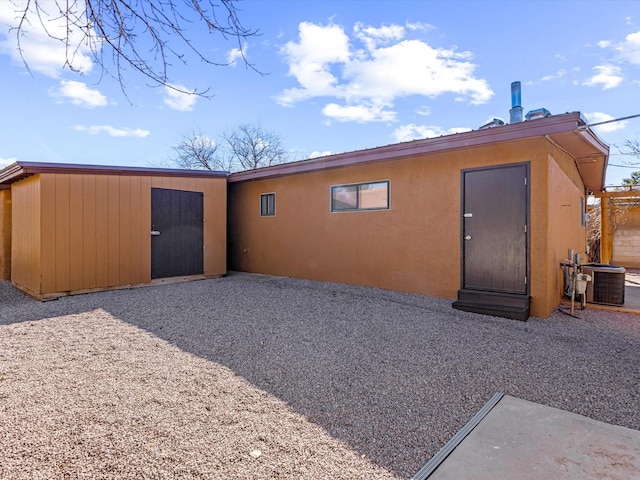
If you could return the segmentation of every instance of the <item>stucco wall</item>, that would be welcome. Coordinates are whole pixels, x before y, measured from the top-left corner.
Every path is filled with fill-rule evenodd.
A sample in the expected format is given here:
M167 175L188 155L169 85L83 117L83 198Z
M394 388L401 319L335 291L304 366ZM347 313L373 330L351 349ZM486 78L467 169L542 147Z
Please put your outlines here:
M549 301L549 281L555 282L555 271L551 272L548 267L556 259L548 260L549 240L547 234L549 224L558 221L549 215L549 190L558 188L549 178L549 145L542 137L396 160L264 179L229 183L229 269L365 285L455 299L460 285L461 169L492 165L531 162L530 238L532 315L547 316L552 310L551 303L559 297L561 289ZM390 180L390 211L330 213L330 189L332 185ZM260 194L276 192L276 216L260 217Z
M540 310L551 313L562 299L562 293L564 286L564 277L559 263L568 256L568 249L580 254L584 261L587 261L586 246L586 226L583 222L583 209L586 204L586 198L574 160L560 149L550 146L547 189L548 193L548 242L547 255L545 261L545 284L544 305L540 305Z
M279 178L230 186L231 266L239 270L368 285L410 291L428 290L435 295L448 296L459 287L457 280L459 268L459 242L442 242L438 236L423 234L432 225L437 225L442 237L450 238L457 234L459 214L459 179L451 178L442 160L429 165L414 159L386 164L381 163ZM372 181L390 180L390 210L330 213L330 187L334 185ZM276 192L276 217L261 217L259 213L259 195L266 192ZM429 272L448 272L438 278Z

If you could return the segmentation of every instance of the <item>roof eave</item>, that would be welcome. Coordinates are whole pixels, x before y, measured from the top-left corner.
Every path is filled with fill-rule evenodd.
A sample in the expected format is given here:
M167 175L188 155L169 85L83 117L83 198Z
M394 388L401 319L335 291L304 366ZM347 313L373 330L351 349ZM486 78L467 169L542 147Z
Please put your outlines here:
M11 164L0 171L0 184L11 183L17 180L16 176L17 177L23 175L24 171L22 166L18 162L14 162L16 163Z
M603 190L605 183L606 169L608 164L609 148L596 134L592 129L585 125L580 125L575 130L548 135L549 139L559 146L574 158L576 164L587 192L599 192Z
M48 163L40 162L27 162L19 161L7 167L0 171L0 184L6 184L13 183L19 180L35 174L46 173L58 173L113 175L148 176L189 177L226 178L229 172L202 170L171 169L159 168L131 167L119 167L99 165L73 164Z
M467 148L505 141L516 140L564 132L573 132L585 123L578 111L529 121L510 124L494 128L477 130L438 137L418 140L358 151L344 153L241 172L232 173L229 177L229 182L236 182L274 177L284 175L306 173L314 171L402 158L463 148Z

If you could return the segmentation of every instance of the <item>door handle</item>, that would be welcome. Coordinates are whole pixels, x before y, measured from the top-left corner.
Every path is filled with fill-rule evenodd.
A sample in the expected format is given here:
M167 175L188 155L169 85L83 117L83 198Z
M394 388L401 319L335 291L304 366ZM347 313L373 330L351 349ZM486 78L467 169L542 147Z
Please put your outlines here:
M471 240L472 237L470 235L466 235L464 238L466 240Z
M161 232L156 230L151 230L151 233L150 231L151 236L159 236Z

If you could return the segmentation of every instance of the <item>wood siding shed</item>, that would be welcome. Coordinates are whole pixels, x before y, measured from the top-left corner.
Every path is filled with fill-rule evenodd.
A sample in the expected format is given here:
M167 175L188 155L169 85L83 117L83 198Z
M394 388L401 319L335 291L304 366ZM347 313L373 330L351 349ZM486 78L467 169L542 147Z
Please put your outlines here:
M9 187L0 185L0 280L5 281L11 279L11 209L11 192Z
M16 287L38 299L54 298L65 295L147 284L151 282L151 189L158 188L202 193L204 203L203 226L203 277L226 275L226 173L162 169L122 168L80 165L69 165L20 162L0 171L0 183L10 185L12 213L11 238L11 280Z

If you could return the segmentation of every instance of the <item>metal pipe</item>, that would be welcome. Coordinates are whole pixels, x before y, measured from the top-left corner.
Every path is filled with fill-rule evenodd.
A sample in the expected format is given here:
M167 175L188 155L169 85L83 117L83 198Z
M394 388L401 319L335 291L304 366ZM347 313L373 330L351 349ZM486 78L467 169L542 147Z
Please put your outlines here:
M509 112L510 112L510 123L515 123L522 122L523 118L523 109L521 105L521 81L517 81L511 83L511 99L512 107Z
M640 114L634 114L636 115L632 115L619 118L612 119L604 121L592 123L584 125L577 127L578 130L610 123L632 119L640 117Z

